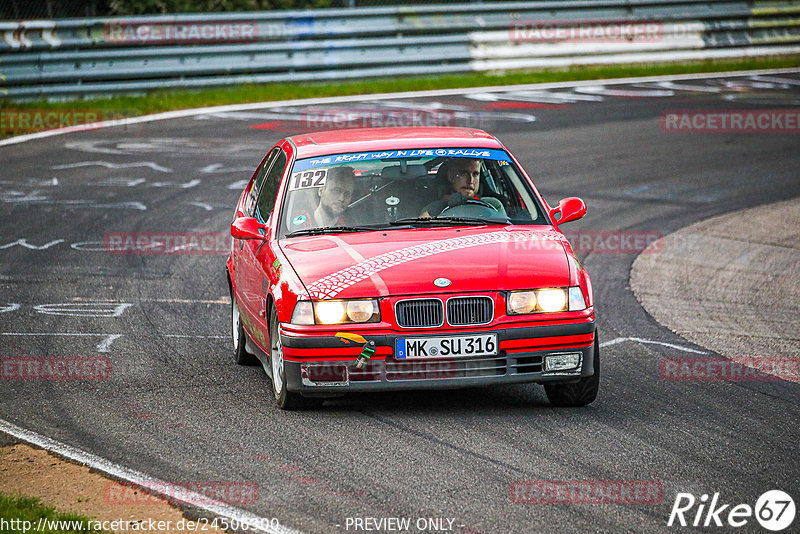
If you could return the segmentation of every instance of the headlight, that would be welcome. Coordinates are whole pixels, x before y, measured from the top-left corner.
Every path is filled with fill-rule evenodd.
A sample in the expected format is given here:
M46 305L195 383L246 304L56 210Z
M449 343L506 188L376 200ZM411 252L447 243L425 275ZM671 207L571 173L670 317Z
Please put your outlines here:
M537 298L540 309L544 312L555 312L564 311L567 303L567 296L565 290L561 288L555 288L551 289L542 289L537 291Z
M526 314L534 312L536 308L536 296L534 291L510 292L507 303L507 310L509 314Z
M313 301L313 310L309 321L308 312L305 306L312 307L312 302L299 302L293 315L292 322L296 324L323 324L327 325L355 323L380 322L380 313L377 299L360 299L358 300L327 300ZM304 322L295 321L296 317Z
M315 303L314 308L317 320L322 324L338 324L343 322L345 318L345 313L346 309L345 304L341 301L320 301Z
M348 301L346 307L346 313L350 321L357 323L369 322L373 317L377 317L379 313L377 301L373 300L355 300L351 301Z
M512 315L539 313L551 313L567 311L579 311L586 308L585 300L582 291L578 286L568 288L546 288L534 290L510 292L507 299L507 314Z

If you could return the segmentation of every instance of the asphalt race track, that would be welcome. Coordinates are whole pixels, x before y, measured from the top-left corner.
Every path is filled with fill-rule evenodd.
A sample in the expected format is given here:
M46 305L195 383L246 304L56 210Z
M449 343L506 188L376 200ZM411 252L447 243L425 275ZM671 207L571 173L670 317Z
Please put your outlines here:
M694 356L706 350L678 337L649 317L629 290L629 272L638 250L585 249L580 254L593 279L601 343L616 340L602 349L602 379L599 400L585 409L552 409L540 386L513 386L457 391L357 395L326 402L321 410L282 413L271 400L268 379L260 367L239 367L232 360L224 242L236 198L268 147L285 135L327 126L387 124L406 119L482 127L497 135L521 160L551 205L566 196L581 196L589 206L588 216L563 228L566 233L666 234L699 220L800 195L800 136L796 133L669 133L660 118L669 110L800 110L800 72L755 76L745 75L662 83L584 84L574 88L489 92L229 111L59 135L0 147L0 356L90 357L112 362L108 380L0 380L0 419L162 480L251 482L258 485L258 500L236 506L306 533L354 532L353 518L452 518L452 532L663 532L677 493L719 494L720 503L752 505L767 490L780 489L800 499L800 386L786 381L726 382L668 381L658 373L661 358ZM512 502L510 489L515 481L648 481L663 489L663 496L649 504L529 504ZM206 254L114 253L106 249L114 235L210 232L221 238ZM753 518L737 532L765 532ZM444 532L428 522L427 532Z

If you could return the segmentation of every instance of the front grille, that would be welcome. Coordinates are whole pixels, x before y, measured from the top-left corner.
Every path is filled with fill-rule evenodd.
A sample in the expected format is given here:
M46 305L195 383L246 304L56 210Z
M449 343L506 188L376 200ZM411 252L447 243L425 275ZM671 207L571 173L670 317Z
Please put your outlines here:
M517 357L510 358L510 369L513 374L518 374L541 373L543 370L543 354L536 354L534 355L524 355Z
M444 315L442 302L437 299L419 299L415 300L406 300L398 302L395 307L395 313L398 325L406 328L429 327L435 327L443 325L444 321Z
M449 324L453 326L458 326L479 325L486 324L492 321L494 303L490 297L455 297L447 300L447 319Z

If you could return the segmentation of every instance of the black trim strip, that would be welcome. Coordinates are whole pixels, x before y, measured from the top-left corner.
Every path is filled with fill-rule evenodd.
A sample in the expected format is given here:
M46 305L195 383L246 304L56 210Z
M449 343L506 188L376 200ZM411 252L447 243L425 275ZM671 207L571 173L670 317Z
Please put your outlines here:
M593 333L596 329L596 323L594 321L583 323L570 323L562 325L554 325L535 327L508 329L504 330L500 338L501 341L546 337L552 337L576 335L588 334Z

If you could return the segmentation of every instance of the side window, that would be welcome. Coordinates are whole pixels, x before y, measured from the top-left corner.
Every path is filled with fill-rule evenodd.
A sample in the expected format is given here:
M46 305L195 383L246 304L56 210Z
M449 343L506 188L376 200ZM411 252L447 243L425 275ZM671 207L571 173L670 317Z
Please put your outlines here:
M266 156L260 165L257 172L256 177L246 199L244 208L247 215L251 216L255 216L255 208L258 195L271 164L280 150L279 148L275 148Z
M281 178L285 169L287 162L287 156L282 150L278 149L278 152L270 168L262 182L257 193L257 200L255 214L254 216L263 222L267 218L274 208Z

